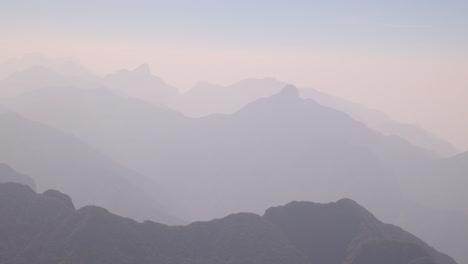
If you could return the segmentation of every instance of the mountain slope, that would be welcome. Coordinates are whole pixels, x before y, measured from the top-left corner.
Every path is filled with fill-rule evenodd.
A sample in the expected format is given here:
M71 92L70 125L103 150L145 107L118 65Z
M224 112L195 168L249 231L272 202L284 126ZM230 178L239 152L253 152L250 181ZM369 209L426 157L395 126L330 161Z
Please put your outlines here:
M207 83L200 83L184 94L179 94L178 90L151 73L148 65L144 64L132 70L122 70L102 78L92 74L79 64L73 61L49 62L44 58L32 60L37 62L20 67L22 70L13 74L4 80L0 80L0 97L12 98L37 89L52 86L69 86L81 88L95 88L104 86L118 93L154 103L163 106L169 106L189 116L199 117L217 113L233 113L247 104L260 98L270 96L280 91L287 84L271 78L257 79L246 79L229 86L214 85ZM432 135L423 129L415 125L396 122L383 113L362 106L337 97L331 96L313 89L300 89L301 97L314 99L320 104L345 112L357 120L386 135L396 135L406 139L414 145L434 151L444 156L454 155L458 152L454 147L445 141Z
M388 201L398 194L396 178L389 171L395 170L413 161L428 159L431 155L397 138L384 136L371 130L342 113L322 106L310 100L299 99L296 88L288 87L277 95L254 102L233 115L222 115L200 118L191 129L191 133L179 141L187 150L175 156L173 160L185 160L183 168L168 168L164 164L160 164L166 175L172 175L172 179L179 179L177 187L184 188L184 193L192 192L192 196L200 200L198 204L206 205L211 204L212 208L227 208L221 203L234 204L222 197L228 193L237 203L231 210L248 210L257 211L272 205L296 199L324 201L337 199L341 196L349 196L372 208L371 204L376 198ZM189 171L196 172L200 180L185 187L183 177ZM212 201L200 201L209 197L220 197ZM217 188L206 190L206 182Z
M286 84L271 78L257 79L252 78L240 81L231 85L227 86L216 85L204 82L196 84L194 87L171 102L171 107L189 116L198 117L219 113L230 114L237 111L247 104L260 98L270 96L280 91Z
M377 194L388 194L382 199L389 200L398 193L396 178L386 170L396 170L408 163L426 159L432 155L396 137L385 137L371 130L342 113L322 106L311 100L304 100L299 97L297 89L290 87L278 94L252 103L233 115L222 115L196 119L187 118L175 112L157 107L151 104L117 95L106 89L86 90L62 87L39 90L9 101L6 106L32 119L42 122L79 137L117 161L164 184L163 188L172 192L178 201L191 201L182 209L186 219L201 219L217 217L233 211L261 211L271 205L298 199L324 201L337 199L343 196L352 197L369 206ZM225 199L225 192L230 194L234 201ZM286 183L291 192L282 191ZM258 196L259 191L263 192L263 197ZM185 166L175 166L180 163Z
M424 242L396 226L384 224L377 219L368 211L350 199L342 199L335 203L321 204L306 202L293 202L284 206L270 208L266 212L264 217L284 231L288 238L294 246L307 255L309 259L323 264L342 263L371 263L362 259L371 258L364 255L375 253L380 248L390 247L389 251L393 251L391 247L396 247L394 253L398 252L397 256L405 256L401 252L402 248L397 247L410 247L414 256L410 260L422 257L429 257L440 263L455 262L448 257L440 254ZM391 245L397 241L404 241L404 244ZM389 261L381 258L378 262Z
M158 176L159 160L164 159L170 152L179 151L185 146L178 145L178 141L189 129L188 125L193 121L176 112L159 107L151 103L117 94L110 89L103 88L86 90L72 87L49 87L25 94L20 97L6 101L4 105L10 109L31 119L36 120L76 136L118 162L136 170L140 172L144 172L149 176ZM151 170L147 171L140 170L141 164L147 165L151 164Z
M446 141L429 133L429 132L414 124L409 124L395 121L384 113L346 100L341 98L329 95L310 88L300 89L301 98L310 98L325 106L347 113L353 118L365 124L371 128L386 135L394 135L399 136L407 140L416 146L433 151L443 156L448 156L453 155L459 151L452 145Z
M15 72L7 78L0 81L0 98L13 98L29 92L33 92L39 89L46 87L67 86L78 87L82 89L88 89L100 87L100 78L89 73L88 73L78 65L76 65L71 62L63 65L64 69L60 71L46 67L37 65L32 66L22 71Z
M26 54L22 57L11 59L5 62L0 64L0 79L5 79L12 75L12 74L20 72L36 66L47 68L67 76L75 77L79 76L88 78L93 76L93 74L83 67L76 59L70 58L58 58L54 59L48 58L40 54L36 53L30 53ZM57 83L53 85L58 85Z
M179 97L173 102L171 106L181 112L189 116L199 117L217 113L231 114L239 110L246 105L263 97L267 97L277 93L288 84L271 78L265 78L263 79L247 79L228 86L223 86L206 83L200 83L196 85L190 90ZM404 138L417 146L434 151L444 156L454 155L457 151L452 145L441 139L429 134L429 133L416 125L400 123L393 120L383 113L346 100L338 97L332 96L314 89L308 88L300 89L300 97L312 99L320 104L346 113L353 118L382 133L388 135L395 135Z
M242 213L207 222L198 222L185 226L171 227L147 221L141 224L132 220L113 215L100 207L86 207L76 210L68 197L56 191L48 191L43 194L37 194L27 187L12 183L0 184L0 231L6 235L0 236L0 262L17 263L131 263L178 263L197 264L224 263L241 264L246 263L259 264L276 263L303 264L314 263L339 264L343 263L364 264L372 264L368 259L382 261L386 261L389 254L400 259L392 264L409 264L422 259L427 261L419 263L456 264L451 258L436 251L408 233L395 227L388 228L362 208L347 200L340 201L335 204L302 206L298 209L295 203L278 208L269 209L263 217L253 214ZM334 215L354 216L354 219L340 219L336 229L320 229L325 236L304 236L299 241L290 227L305 231L301 234L313 234L314 230L319 230L323 220L333 220ZM317 242L326 240L329 235L335 238L324 250L320 250L324 245ZM381 244L392 244L382 254L374 248L382 248ZM326 211L317 211L314 207L332 207L332 214ZM338 246L343 244L349 244L348 248ZM363 236L353 232L358 229ZM295 214L283 214L285 210ZM326 262L320 262L321 259L330 259ZM312 253L321 251L318 256ZM350 239L341 239L350 235ZM358 245L357 250L351 245ZM302 223L296 226L292 223Z
M413 210L405 210L406 197L401 196L402 178L397 172L416 162L433 161L431 154L412 146L400 138L381 135L343 113L323 106L310 99L300 99L298 90L291 87L274 96L262 99L248 105L238 112L231 115L216 115L194 119L146 102L117 95L107 89L86 90L62 87L39 90L9 101L8 107L23 114L29 118L40 121L80 138L118 162L153 179L153 183L141 184L141 180L128 180L149 194L157 193L155 199L185 219L192 220L202 220L222 216L231 212L260 212L274 204L283 204L292 200L331 201L344 196L352 198L364 205L386 221L394 223L405 216L413 222L423 221L425 214L412 214ZM423 231L413 224L404 225L419 231L418 235L428 238L436 237L431 243L449 245L451 232L445 234L434 231L443 223L425 224ZM442 249L454 248L453 244ZM410 175L407 179L419 177Z
M166 105L180 94L176 88L169 85L159 78L151 73L148 64L143 64L131 71L123 70L107 76L103 80L103 84L112 89L126 95L143 100L155 103L159 105Z
M14 170L9 166L3 163L0 163L0 183L10 182L14 182L23 184L27 185L33 189L35 189L36 185L33 179L27 175L22 174L17 172Z
M0 118L1 129L0 133L0 159L21 171L30 175L34 175L38 190L42 190L51 188L64 190L72 196L79 206L86 205L96 205L105 206L114 212L139 219L153 219L167 222L169 219L166 213L158 207L157 202L152 199L133 183L143 178L138 174L119 165L104 155L96 151L80 140L47 126L26 119L12 113L1 113ZM152 184L156 192L156 185Z

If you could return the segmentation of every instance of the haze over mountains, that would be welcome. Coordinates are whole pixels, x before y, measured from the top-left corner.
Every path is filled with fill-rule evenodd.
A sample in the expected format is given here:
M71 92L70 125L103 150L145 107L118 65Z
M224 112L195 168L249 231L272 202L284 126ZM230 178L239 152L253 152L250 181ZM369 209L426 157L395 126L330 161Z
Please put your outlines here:
M196 85L187 92L182 94L174 87L152 74L148 64L143 64L132 70L122 70L102 78L89 72L76 61L67 60L55 62L36 54L32 54L9 64L3 64L1 68L8 68L2 72L15 72L0 83L1 90L0 97L10 97L42 87L55 86L70 86L82 88L88 88L107 87L122 94L175 109L189 116L196 117L219 113L232 113L240 109L247 104L260 98L273 95L279 91L288 84L271 78L257 79L245 79L227 87L203 82ZM457 149L450 144L415 125L396 122L383 113L362 106L337 97L334 97L310 88L300 89L301 97L314 99L321 104L345 112L357 120L386 135L398 135L408 140L414 145L434 151L443 156L449 156L458 153ZM15 67L21 71L7 70Z
M66 191L71 194L79 206L93 204L103 206L116 213L142 220L151 219L165 222L169 221L167 214L158 206L159 202L143 192L137 184L142 177L135 172L125 168L94 149L79 139L55 129L33 121L28 120L13 113L0 113L0 122L2 126L0 133L0 159L17 170L33 176L38 190L43 190L52 188ZM157 189L154 184L153 188Z
M163 109L145 102L119 96L106 89L86 90L74 88L45 88L16 98L5 105L10 109L79 137L126 166L151 178L156 182L161 183L176 196L195 203L196 196L200 205L192 204L186 210L193 210L183 218L200 219L216 217L232 211L263 210L277 199L277 203L309 195L309 199L324 201L341 197L345 194L361 196L367 201L375 200L374 195L365 190L370 185L376 193L388 193L389 197L398 190L396 178L388 173L388 169L399 170L408 163L436 157L429 152L414 147L399 138L382 136L341 113L321 106L311 100L303 100L299 98L297 89L291 86L274 96L254 102L232 116L215 116L198 119L187 118L171 110ZM293 194L278 194L278 188L283 188L287 182L297 187L305 185L316 190L304 189L304 194L294 188ZM212 198L237 190L243 191L224 198L216 198L217 205L212 205ZM265 201L257 203L255 197L259 188L264 189ZM230 207L225 205L233 197L237 198L235 204ZM335 186L336 193L319 191ZM333 167L332 163L341 164L340 168ZM268 179L270 187L262 186ZM212 183L215 190L205 184ZM284 162L271 164L272 160ZM289 177L298 177L295 182ZM369 184L364 187L359 181ZM185 166L175 166L179 162ZM337 131L349 131L344 134ZM224 181L232 178L232 182ZM233 191L232 184L237 187Z
M248 103L260 98L270 96L280 91L287 83L270 78L262 79L247 79L226 87L205 83L200 83L194 86L192 89L185 93L172 104L174 108L190 116L203 116L216 113L232 113L240 109ZM433 136L416 125L400 123L393 120L382 112L372 110L355 103L323 93L311 88L304 88L299 90L302 98L310 98L325 106L345 112L353 118L382 133L388 135L396 135L406 139L415 145L424 148L435 151L441 155L448 156L456 154L457 152L456 148L443 140Z
M454 155L457 149L416 126L396 122L382 113L311 89L299 89L273 79L247 79L228 87L200 83L191 90L182 94L151 73L147 65L102 77L94 75L75 63L67 63L68 67L34 66L17 72L0 82L0 162L5 163L5 181L11 181L12 170L31 176L37 184L37 190L56 189L69 194L77 206L99 205L114 213L139 220L153 220L161 223L174 224L217 218L236 212L262 212L269 207L297 200L328 202L347 197L354 199L386 222L398 224L462 263L468 261L468 223L465 191L468 159L466 154ZM384 228L373 218L368 225L372 232L364 235L386 241L366 242L346 254L341 247L340 259L325 259L323 263L369 263L388 253L388 259L408 256L397 263L452 263L439 260L426 245L393 228L389 232L404 237L403 244L390 241ZM275 230L273 249L268 248L253 252L232 253L223 248L203 248L210 257L190 255L200 262L227 258L226 263L247 263L238 255L274 252L267 259L278 258L277 249L292 258L289 263L309 263L318 256L307 256L308 252L323 251L318 249L305 249L307 245L320 243L281 237ZM204 237L205 224L176 228L144 223L140 225L111 215L94 207L74 211L68 202L68 209L59 209L58 215L65 214L64 229L77 224L65 222L88 217L117 222L129 232L154 227L156 234L168 234L177 229L185 240L192 235ZM225 231L224 223L243 223L251 218L277 226L283 223L268 219L268 211L264 217L242 214L213 222L223 225L215 230ZM293 210L294 219L288 219L281 230L287 237L290 223L301 223L303 214ZM164 243L138 233L134 240L164 247ZM148 256L143 262L167 257L173 261L183 253L166 253L162 256ZM317 222L329 209L325 209L305 222ZM107 255L96 252L95 258L109 260ZM35 200L50 199L24 192ZM314 229L309 225L299 228L301 233ZM218 238L206 237L208 244L213 245ZM329 240L330 248L342 242ZM183 245L193 252L193 244ZM285 208L299 206L293 203ZM218 256L219 250L227 254Z
M318 204L307 202L294 202L283 206L268 209L263 216L245 213L235 214L208 222L198 222L185 226L171 227L148 221L141 223L114 215L102 208L91 206L76 209L68 196L57 191L48 190L42 194L37 194L28 187L14 183L2 183L0 187L0 229L4 235L0 237L0 261L7 263L187 263L282 263L369 264L374 263L411 264L455 264L455 261L446 255L438 252L416 237L395 226L383 224L367 211L351 200L345 199L329 204Z
M0 1L0 258L0 264L136 264L140 263L177 264L468 264L468 98L468 1L215 1L209 0L145 1Z
M451 210L461 210L468 215L468 206L465 202L468 197L465 191L468 184L468 151L449 158L440 159L435 161L419 163L414 165L401 179L405 181L403 186L409 187L407 191L412 193L415 200L423 204L435 206L442 208L447 208ZM418 184L424 180L424 185Z

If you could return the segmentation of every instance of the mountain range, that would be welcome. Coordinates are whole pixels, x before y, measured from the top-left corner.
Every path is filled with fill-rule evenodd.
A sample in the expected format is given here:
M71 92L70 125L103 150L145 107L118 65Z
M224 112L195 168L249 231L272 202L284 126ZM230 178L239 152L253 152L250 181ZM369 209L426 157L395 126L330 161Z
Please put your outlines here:
M18 72L15 77L0 82L0 91L14 91L14 96L0 96L0 126L7 128L0 132L0 161L35 179L39 192L52 188L69 193L78 206L93 205L103 206L112 212L141 221L149 219L170 224L177 224L220 217L233 212L261 212L273 205L286 203L292 200L309 200L324 202L349 197L364 205L384 221L400 225L463 263L467 261L468 229L463 188L466 169L466 154L444 158L455 150L416 127L395 122L383 114L311 89L298 89L273 79L243 80L230 89L201 83L186 94L179 94L172 87L153 75L146 65L130 71L124 70L101 79L69 65L67 74L59 68L53 70L54 74L41 74L51 70L41 66L29 70L37 72L38 79L28 79L29 72ZM379 129L378 126L406 128L414 138L400 134L400 128L393 132ZM215 114L199 117L187 117L197 111L211 113L222 112L229 108L229 114ZM445 196L439 195L449 190L458 190ZM87 81L75 81L76 76ZM181 109L185 115L171 109Z
M187 92L183 94L172 103L172 107L185 114L190 116L197 117L218 113L223 113L228 114L236 112L249 103L261 98L270 96L277 93L288 84L272 78L268 78L258 79L253 78L243 80L228 86L215 85L208 83L199 83ZM309 98L314 100L320 104L346 113L353 118L382 133L388 135L396 135L406 139L415 145L435 152L444 156L449 156L458 153L457 149L445 141L433 135L416 125L394 121L390 117L383 113L346 100L341 98L330 95L311 88L303 88L299 89L301 98Z
M398 137L381 135L343 113L320 105L310 99L301 99L296 88L289 86L276 95L253 102L232 115L215 115L204 118L188 118L176 112L142 101L118 95L107 89L95 89L87 90L63 87L43 88L8 101L6 107L31 119L44 123L81 139L126 167L141 173L182 201L189 201L182 210L182 218L190 220L217 217L233 211L259 211L271 205L301 198L322 201L348 196L356 199L371 207L368 203L392 199L398 192L397 177L387 171L397 171L409 164L437 157L430 152L413 146ZM292 193L280 192L285 185L291 186ZM257 194L259 189L264 193L260 199ZM229 199L222 198L227 193L231 194ZM382 199L376 199L376 194L381 194ZM185 166L174 166L180 162ZM365 188L360 182L366 182ZM335 190L325 192L320 190Z
M0 262L5 263L185 263L214 263L251 264L276 263L304 264L311 263L338 264L342 263L357 264L385 263L398 264L456 264L454 260L430 247L426 243L398 227L382 223L366 210L350 199L342 199L335 203L319 204L308 202L293 202L279 207L269 208L263 216L249 213L240 213L207 222L196 222L186 226L176 226L172 227L148 221L141 223L112 214L100 207L90 206L76 209L70 197L52 189L39 195L27 186L14 183L1 183L0 188L0 233Z
M5 68L17 68L21 69L5 79L0 81L0 97L13 97L32 90L52 86L67 86L83 88L91 88L106 87L118 93L166 107L172 108L188 116L197 117L220 113L233 113L247 104L263 97L270 96L279 92L287 84L272 78L254 79L246 79L229 86L214 85L209 83L199 83L185 93L180 93L177 89L153 74L147 64L143 64L132 70L123 70L101 77L91 73L74 60L68 60L57 62L33 54L15 62L0 65L0 69ZM406 139L415 145L435 152L446 157L456 154L458 150L446 141L433 135L416 125L397 122L383 113L337 97L329 95L311 88L304 88L299 91L302 98L310 98L325 106L345 112L357 120L386 135L396 135ZM13 70L6 70L7 73Z

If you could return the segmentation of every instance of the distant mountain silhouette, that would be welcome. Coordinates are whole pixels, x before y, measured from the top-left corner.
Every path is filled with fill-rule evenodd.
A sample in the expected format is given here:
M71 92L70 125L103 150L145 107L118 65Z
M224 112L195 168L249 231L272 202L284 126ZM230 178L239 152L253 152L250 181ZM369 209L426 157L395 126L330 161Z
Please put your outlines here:
M228 213L242 211L259 212L272 205L285 203L291 200L331 201L344 196L353 198L372 210L380 217L391 222L406 218L411 219L404 227L425 227L417 234L423 237L436 237L431 243L443 245L442 249L453 248L449 234L437 233L433 227L442 227L441 223L418 225L413 224L424 219L424 215L440 212L438 208L430 209L431 213L415 215L416 210L401 209L407 198L402 195L402 188L410 188L414 185L402 186L402 171L406 171L410 164L432 162L437 158L432 153L413 146L399 137L382 135L344 113L324 106L310 99L300 99L301 91L290 87L275 95L252 102L232 115L214 115L201 118L188 118L174 111L160 107L154 104L114 93L115 89L84 89L65 87L50 87L36 90L13 99L5 100L7 107L30 118L47 124L79 138L117 162L152 179L149 183L139 176L129 177L130 182L149 196L172 210L185 219L199 220L222 216ZM409 175L407 180L419 179L419 175ZM145 74L145 66L140 71Z
M13 98L45 87L64 86L68 86L77 87L85 89L96 88L101 86L99 77L95 76L90 73L86 73L84 69L76 69L81 67L70 62L64 65L65 69L61 72L47 67L36 65L28 68L23 71L16 72L4 80L0 80L0 98Z
M345 112L355 119L365 124L371 128L386 135L394 135L399 136L407 140L416 146L433 151L443 156L449 156L458 153L458 150L452 145L446 141L430 133L417 125L399 122L394 120L384 113L349 101L338 97L332 96L314 89L306 88L308 89L300 89L301 95L304 98L310 98L325 106Z
M229 86L223 86L206 83L199 83L172 103L173 108L177 109L187 115L196 117L210 115L208 114L223 113L230 114L240 109L249 103L263 97L267 97L277 93L288 84L271 78L265 78L263 79L246 79ZM428 132L417 126L412 124L406 124L394 121L385 114L381 112L367 108L358 104L309 88L299 89L302 98L310 98L323 105L346 113L355 119L382 133L389 135L396 135L406 139L414 145L435 151L442 155L449 156L458 152L452 145L441 139L429 134Z
M48 58L38 53L30 53L23 56L23 57L12 59L0 64L0 79L4 79L13 74L27 70L29 68L37 66L44 68L47 68L66 76L85 77L89 77L93 75L79 63L76 59L70 58L66 58L54 59Z
M122 70L104 77L100 77L91 73L79 64L72 61L64 61L59 66L51 67L45 66L49 63L35 64L20 71L15 72L3 80L0 80L0 98L11 98L46 87L73 87L85 89L94 88L107 87L123 94L161 105L166 105L180 94L177 89L167 84L159 78L151 74L150 70L148 65L144 64L131 71L127 70Z
M14 182L23 184L27 185L33 189L35 190L36 189L36 185L33 179L27 175L26 175L19 173L13 169L9 166L3 163L0 163L0 183L10 182Z
M87 90L70 87L50 87L38 90L8 101L5 105L9 108L31 119L39 121L78 137L120 163L127 165L140 172L141 164L153 164L147 175L155 177L163 177L158 171L158 161L163 159L172 152L181 151L186 148L176 142L187 132L192 121L177 112L159 107L154 104L144 101L117 94L111 90L102 88ZM145 185L149 188L148 192L154 190L150 183Z
M9 101L7 107L32 119L45 123L82 139L119 162L153 179L180 201L190 201L191 205L185 203L186 217L192 219L215 217L234 211L259 211L273 204L283 203L295 199L331 200L348 195L364 203L379 199L388 200L399 193L396 178L388 170L396 170L408 163L423 160L432 157L430 153L415 147L396 137L387 137L373 131L342 113L322 106L309 99L300 99L296 88L289 86L276 95L252 103L233 115L222 115L196 119L187 118L180 114L142 101L117 95L106 89L86 90L62 87L41 89ZM286 183L291 192L282 192ZM257 197L260 189L263 193L263 198ZM227 199L226 192L232 197Z
M103 83L108 87L126 95L161 105L167 105L168 102L173 100L179 95L179 91L151 73L149 66L147 64L143 64L131 71L126 70L122 70L113 74L109 75L104 78Z
M4 80L0 80L0 98L5 97L11 98L39 88L54 86L71 86L81 88L88 88L107 87L119 93L154 103L161 106L169 106L189 116L196 117L219 113L233 113L247 104L260 98L270 96L280 91L287 84L272 78L254 79L246 79L229 86L223 86L206 83L199 83L186 93L180 94L177 89L151 73L148 64L143 64L132 70L121 70L102 78L91 73L78 63L72 60L65 60L53 61L37 54L31 54L20 60L14 61L0 65L0 70L12 68L21 70L17 72L5 70L14 74ZM396 135L406 139L414 145L434 151L443 156L450 156L459 152L452 145L415 125L396 122L383 113L369 109L358 104L308 88L300 90L301 97L314 99L320 104L345 112L357 120L386 135Z
M72 196L79 206L88 205L97 205L104 206L114 212L122 215L134 217L141 220L150 219L167 222L175 220L159 206L157 202L134 184L140 181L144 181L140 184L146 184L145 179L137 173L125 168L92 148L82 141L70 135L65 134L53 128L26 119L12 113L0 113L0 160L29 175L33 175L38 191L50 188L64 190ZM157 185L153 185L153 190L157 192Z
M383 224L363 208L350 200L341 200L336 203L318 204L303 202L296 202L280 207L268 209L263 217L253 214L242 213L230 215L224 218L206 222L199 222L184 226L171 227L148 221L141 223L114 215L102 208L91 206L75 209L69 197L57 191L47 191L42 194L37 194L26 186L13 183L2 183L0 187L0 229L4 235L0 236L0 263L149 263L195 263L199 264L222 263L242 264L247 263L269 264L274 263L305 264L314 263L337 264L345 263L360 264L386 263L399 264L431 263L440 264L456 264L451 258L435 250L414 236L397 227Z
M237 111L247 104L260 98L270 96L280 91L286 84L278 81L272 78L256 79L253 78L240 81L229 86L216 85L204 82L198 83L191 89L172 102L172 107L177 110L187 115L194 117L199 117L219 113L230 114Z

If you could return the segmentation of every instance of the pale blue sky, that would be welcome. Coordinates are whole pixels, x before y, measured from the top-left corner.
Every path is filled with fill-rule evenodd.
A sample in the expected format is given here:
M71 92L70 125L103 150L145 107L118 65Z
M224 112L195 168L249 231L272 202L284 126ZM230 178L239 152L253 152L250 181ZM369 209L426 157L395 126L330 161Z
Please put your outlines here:
M368 49L380 52L431 50L466 53L468 48L468 1L400 1L363 1L329 1L232 1L196 0L184 1L142 1L94 0L68 1L58 0L28 1L18 0L8 1L2 0L0 7L1 33L22 32L26 33L30 30L53 32L57 34L79 34L84 36L100 38L125 36L143 40L154 39L169 41L193 41L245 46L262 46L267 45L298 49L311 46L329 49Z

